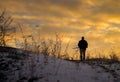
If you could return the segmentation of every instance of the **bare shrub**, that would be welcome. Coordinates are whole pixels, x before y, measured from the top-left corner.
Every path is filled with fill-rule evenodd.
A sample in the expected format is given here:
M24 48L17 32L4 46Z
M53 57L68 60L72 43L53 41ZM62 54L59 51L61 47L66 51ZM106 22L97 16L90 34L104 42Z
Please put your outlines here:
M120 61L119 60L119 59L117 55L117 53L116 55L113 51L109 56L110 56L110 59L114 62Z
M52 45L51 49L52 53L51 54L55 57L60 58L61 57L62 49L62 37L64 37L56 33L55 37L56 35L55 40L54 42L53 40L51 47Z
M11 24L13 20L11 16L6 16L6 14L4 10L0 15L0 46L7 46L7 41L11 40L6 38L7 37L12 37L11 32L14 32L15 31L15 27L12 27Z
M57 34L56 35L55 41L51 39L41 39L40 42L39 47L40 53L44 54L45 55L50 55L55 57L60 58L62 50L62 41L61 37Z

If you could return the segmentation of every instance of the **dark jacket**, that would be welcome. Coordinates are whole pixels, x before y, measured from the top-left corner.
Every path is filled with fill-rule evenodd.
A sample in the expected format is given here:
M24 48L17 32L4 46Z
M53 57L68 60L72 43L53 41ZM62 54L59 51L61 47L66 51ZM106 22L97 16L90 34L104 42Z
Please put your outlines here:
M86 49L88 46L88 44L86 40L80 40L78 44L78 47L81 49Z

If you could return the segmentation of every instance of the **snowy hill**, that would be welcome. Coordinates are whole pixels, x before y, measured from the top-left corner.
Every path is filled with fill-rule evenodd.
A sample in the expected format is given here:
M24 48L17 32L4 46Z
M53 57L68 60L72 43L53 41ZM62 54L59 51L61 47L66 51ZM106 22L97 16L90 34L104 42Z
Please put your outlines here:
M120 82L120 63L109 63L102 61L86 61L77 63L72 61L68 61L54 58L55 57L50 57L40 54L35 54L12 48L3 48L6 50L2 50L1 48L0 57L0 82ZM7 51L8 50L10 51Z

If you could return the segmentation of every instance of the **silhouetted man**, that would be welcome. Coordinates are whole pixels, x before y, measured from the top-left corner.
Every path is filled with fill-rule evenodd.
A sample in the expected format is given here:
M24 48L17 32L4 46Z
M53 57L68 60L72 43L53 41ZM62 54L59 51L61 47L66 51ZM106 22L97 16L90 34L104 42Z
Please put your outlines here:
M80 55L81 61L84 60L85 60L85 55L86 49L88 46L88 44L86 40L84 40L84 37L82 37L78 44L78 46L80 50Z

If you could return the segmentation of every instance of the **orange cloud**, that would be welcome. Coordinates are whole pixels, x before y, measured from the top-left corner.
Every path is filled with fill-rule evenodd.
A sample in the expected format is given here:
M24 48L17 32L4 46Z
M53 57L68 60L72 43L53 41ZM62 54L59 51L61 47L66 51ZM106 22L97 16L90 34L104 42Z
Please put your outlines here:
M73 41L73 45L77 45L77 43L81 37L81 36L85 36L88 41L90 46L89 49L92 49L98 47L98 48L102 48L106 46L108 47L112 45L116 45L119 46L118 42L120 41L119 37L120 35L120 13L119 8L120 10L120 4L119 6L120 1L118 0L117 1L113 0L1 0L0 6L0 10L2 10L5 8L8 12L14 18L14 22L18 22L28 27L23 27L25 35L33 35L37 38L35 35L39 34L44 37L53 37L56 32L65 34L68 36L66 36L64 41L67 41L72 35ZM21 37L21 34L18 29L17 35L15 36L20 37Z

